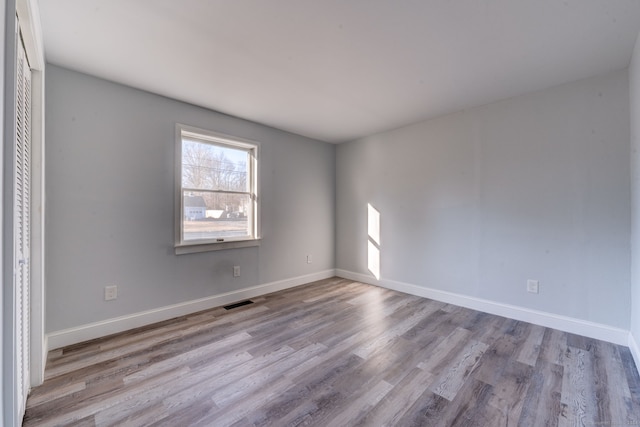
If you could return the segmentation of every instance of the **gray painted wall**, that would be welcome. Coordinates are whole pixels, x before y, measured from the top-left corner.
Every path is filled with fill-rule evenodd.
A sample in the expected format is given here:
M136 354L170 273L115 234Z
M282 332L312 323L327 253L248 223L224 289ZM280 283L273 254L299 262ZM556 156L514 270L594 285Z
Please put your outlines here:
M630 329L636 343L640 343L640 35L635 46L629 70L630 98L631 138L631 320Z
M46 329L50 332L266 283L292 278L334 268L335 192L335 147L330 145L57 67L48 64L46 80L46 192L48 205L46 223L46 263L47 285ZM174 251L174 143L176 122L259 141L261 145L260 167L262 244L258 247L175 256ZM119 285L118 300L103 301L103 287L110 284ZM232 278L232 265L241 265L241 278ZM306 264L306 254L313 254L313 264Z
M629 104L627 71L620 71L475 108L340 145L337 149L336 268L367 274L367 203L371 203L381 214L381 278L573 317L627 329L630 316L630 257L629 244L630 222ZM526 279L540 280L540 294L527 294Z

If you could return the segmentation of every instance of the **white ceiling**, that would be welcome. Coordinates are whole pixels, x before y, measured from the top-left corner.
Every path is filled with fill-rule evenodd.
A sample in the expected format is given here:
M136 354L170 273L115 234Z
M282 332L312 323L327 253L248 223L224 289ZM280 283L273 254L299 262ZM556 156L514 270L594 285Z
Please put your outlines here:
M626 67L640 28L640 0L629 0L39 0L47 60L58 65L324 141L341 142L474 106Z

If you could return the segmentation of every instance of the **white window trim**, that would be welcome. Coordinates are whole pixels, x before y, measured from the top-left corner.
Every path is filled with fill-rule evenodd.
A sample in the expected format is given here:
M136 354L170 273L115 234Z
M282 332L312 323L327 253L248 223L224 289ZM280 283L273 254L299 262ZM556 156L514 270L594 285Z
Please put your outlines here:
M176 127L175 176L175 200L174 204L175 220L175 242L174 247L176 255L192 253L259 246L261 237L260 232L260 213L259 170L260 146L258 142L178 123ZM182 186L182 140L185 135L224 145L233 145L244 148L253 149L254 155L249 166L251 170L251 193L255 196L253 222L252 226L254 231L251 237L236 238L223 241L212 241L208 240L194 241L182 241L182 229L183 225L182 216L183 191Z

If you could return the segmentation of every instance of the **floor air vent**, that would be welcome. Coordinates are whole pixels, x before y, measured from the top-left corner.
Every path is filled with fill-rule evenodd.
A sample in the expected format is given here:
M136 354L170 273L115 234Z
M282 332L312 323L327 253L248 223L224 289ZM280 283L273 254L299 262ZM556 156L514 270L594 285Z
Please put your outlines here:
M250 300L247 300L239 302L229 305L223 307L224 309L229 310L239 307L251 304L253 304L253 301Z

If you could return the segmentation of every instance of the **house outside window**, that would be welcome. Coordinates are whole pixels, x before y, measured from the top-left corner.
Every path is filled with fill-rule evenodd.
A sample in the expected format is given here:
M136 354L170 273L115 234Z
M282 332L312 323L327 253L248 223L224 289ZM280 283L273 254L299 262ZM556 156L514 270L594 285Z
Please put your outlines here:
M184 208L184 221L192 221L201 220L206 218L206 203L203 196L184 196L183 202Z

